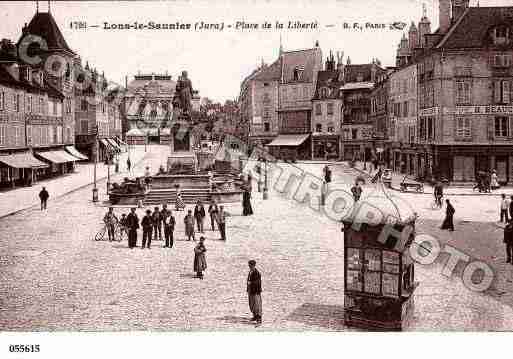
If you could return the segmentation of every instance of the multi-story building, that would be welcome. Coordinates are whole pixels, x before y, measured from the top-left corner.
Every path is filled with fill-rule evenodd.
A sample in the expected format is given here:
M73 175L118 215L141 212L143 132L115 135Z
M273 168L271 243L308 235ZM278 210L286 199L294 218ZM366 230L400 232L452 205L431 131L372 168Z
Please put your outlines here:
M249 128L249 145L262 146L269 144L279 133L278 116L278 89L281 76L281 62L280 58L270 65L262 63L261 67L257 69L242 82L240 95L238 100L240 107L242 123L247 123Z
M138 73L127 85L127 89L124 100L125 125L128 129L127 135L127 142L133 134L144 134L149 141L165 143L169 143L170 139L170 125L173 114L173 106L172 101L175 93L176 83L168 73L162 74L144 74Z
M390 89L389 75L394 71L394 68L386 68L386 72L377 76L371 95L371 110L370 115L374 130L372 136L375 150L379 160L387 164L390 164L390 159L389 152L385 150L388 146L389 137L388 126L389 119L388 116L388 101Z
M310 49L291 51L281 51L280 59L281 63L281 74L278 92L278 112L279 136L269 144L272 154L281 158L311 159L311 129L312 99L315 92L318 72L322 70L322 52L317 41L315 47Z
M346 160L357 159L364 161L369 161L376 156L376 151L372 142L374 129L372 116L370 116L371 108L371 96L376 80L386 72L381 67L377 61L367 64L351 64L349 57L344 71L344 84L341 88L343 96L343 122L341 126L341 148L342 158Z
M402 42L399 66L404 67L414 63L417 68L418 86L418 104L417 129L414 162L414 168L418 176L428 179L446 178L450 180L463 182L474 181L478 172L496 170L501 183L511 183L513 179L513 112L511 91L513 71L513 7L469 7L469 0L439 0L439 28L431 34L428 18L424 15L419 25L418 38L412 30L408 40Z
M389 118L388 126L389 134L389 164L392 169L399 172L414 175L416 171L415 167L417 164L415 160L416 153L417 113L418 86L417 77L417 64L412 64L403 67L392 73L389 78L389 83L390 89L388 98Z
M337 53L337 64L333 55L330 51L330 54L326 61L324 70L318 72L315 95L312 100L313 107L312 112L311 130L312 134L312 159L339 159L341 152L340 131L343 118L343 97L340 89L344 82L344 65L342 62L342 54Z
M30 185L37 179L65 173L73 169L74 162L83 158L76 151L69 139L69 119L65 118L66 97L48 81L41 66L32 66L19 58L16 46L10 41L3 39L0 46L0 186ZM75 157L71 153L76 153L79 157Z
M280 47L278 59L270 65L263 64L245 79L242 83L238 101L240 106L241 121L249 124L249 139L250 145L268 145L272 153L278 157L311 158L311 113L312 105L311 101L314 94L317 74L322 68L322 53L317 43L314 48L305 50L285 51Z
M89 64L87 62L84 68L80 69L80 73L77 77L77 81L78 85L75 89L75 97L76 105L75 109L76 127L76 144L77 148L91 157L95 158L99 161L104 161L120 151L121 121L119 115L119 98L115 95L121 90L118 88L109 88L108 82L104 74L99 74L96 69L90 69Z

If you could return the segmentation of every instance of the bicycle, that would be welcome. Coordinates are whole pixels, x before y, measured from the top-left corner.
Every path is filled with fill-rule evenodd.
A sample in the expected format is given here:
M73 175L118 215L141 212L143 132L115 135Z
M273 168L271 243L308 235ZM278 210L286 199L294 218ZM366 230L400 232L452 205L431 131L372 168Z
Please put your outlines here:
M127 233L127 229L118 222L117 221L114 225L114 236L113 240L118 242L122 241L128 237ZM99 241L108 240L108 234L106 237L107 230L107 226L104 222L103 225L101 229L96 234L94 238L95 241Z
M430 206L432 210L440 210L442 207L442 197L436 197L432 203L431 201L431 206Z

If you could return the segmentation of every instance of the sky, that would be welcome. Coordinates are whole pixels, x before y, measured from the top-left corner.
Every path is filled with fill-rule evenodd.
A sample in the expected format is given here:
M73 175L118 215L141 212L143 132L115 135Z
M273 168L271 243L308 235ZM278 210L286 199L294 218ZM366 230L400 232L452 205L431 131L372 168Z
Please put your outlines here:
M422 14L423 2L434 31L438 24L438 0L237 0L170 0L164 1L69 1L51 2L51 12L70 47L81 56L83 63L88 62L111 81L124 85L126 75L130 80L136 73L170 73L175 80L182 70L187 70L194 87L200 92L200 96L223 102L227 99L237 98L242 80L263 62L270 63L277 59L281 42L285 51L313 47L318 40L325 59L330 50L344 52L344 62L349 55L352 63L368 63L373 58L378 58L384 66L393 66L395 61L395 51L403 32L407 31L412 20L417 24ZM30 22L36 10L36 2L2 2L0 4L0 37L18 41L23 24ZM111 30L104 29L104 22L111 24L136 22L143 23L191 23L193 28L189 30ZM389 24L394 22L401 22L409 24L403 31L377 28L354 29L352 24ZM317 22L317 29L286 29L289 21L306 23ZM194 25L199 22L214 24L224 23L224 30L195 30ZM512 0L479 0L480 6L511 5ZM234 29L237 22L254 23L259 25L259 29ZM72 22L87 22L88 29L71 28ZM48 1L39 1L40 12L48 11ZM262 24L266 21L273 26L269 29L262 29ZM283 29L275 28L276 21L285 24ZM471 6L476 6L477 0L471 0ZM351 29L344 29L343 23L347 23ZM89 25L100 25L96 29Z

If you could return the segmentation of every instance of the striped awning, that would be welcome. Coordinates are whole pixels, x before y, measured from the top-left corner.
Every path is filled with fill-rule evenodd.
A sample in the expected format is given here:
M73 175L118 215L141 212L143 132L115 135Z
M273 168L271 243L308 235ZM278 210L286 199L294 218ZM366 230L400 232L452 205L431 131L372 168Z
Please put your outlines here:
M62 150L56 150L54 151L36 152L37 155L52 163L57 164L79 161L77 160L79 159L66 152Z
M79 152L74 146L66 146L65 149L69 153L80 160L88 160L88 157Z
M116 150L114 151L121 152L121 149L119 145L118 145L114 139L108 138L106 139L109 144Z
M277 137L270 143L266 146L298 146L302 144L309 136L309 134L296 134L298 135L290 134L286 134L284 135L280 135Z
M0 162L1 162L10 167L17 168L42 168L49 167L48 165L34 157L31 152L23 152L6 155L0 155Z

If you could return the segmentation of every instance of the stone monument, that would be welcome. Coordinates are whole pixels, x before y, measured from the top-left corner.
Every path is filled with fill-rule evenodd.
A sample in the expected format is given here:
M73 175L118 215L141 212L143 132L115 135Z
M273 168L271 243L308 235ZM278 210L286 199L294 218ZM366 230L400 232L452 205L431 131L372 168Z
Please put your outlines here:
M171 123L171 139L170 143L171 147L171 152L188 152L192 151L192 108L193 89L191 80L188 77L187 71L182 71L181 77L179 76L176 86L175 94L172 101L173 105L173 117Z

